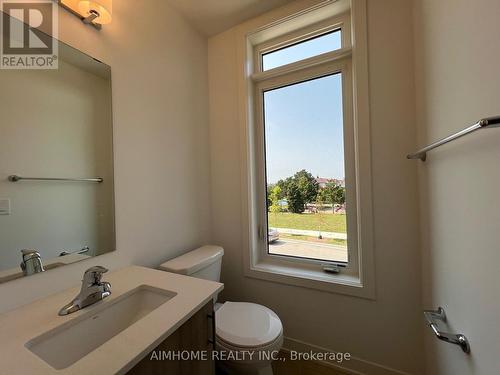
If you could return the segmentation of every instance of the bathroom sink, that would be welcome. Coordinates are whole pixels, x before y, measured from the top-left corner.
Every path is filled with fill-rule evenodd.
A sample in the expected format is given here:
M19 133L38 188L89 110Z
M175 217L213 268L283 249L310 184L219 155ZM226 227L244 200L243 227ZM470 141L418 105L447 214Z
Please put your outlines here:
M141 285L113 301L103 301L89 308L88 312L65 323L27 342L25 346L32 352L56 370L67 368L150 313L175 296L177 293L145 285ZM53 313L57 314L57 307Z

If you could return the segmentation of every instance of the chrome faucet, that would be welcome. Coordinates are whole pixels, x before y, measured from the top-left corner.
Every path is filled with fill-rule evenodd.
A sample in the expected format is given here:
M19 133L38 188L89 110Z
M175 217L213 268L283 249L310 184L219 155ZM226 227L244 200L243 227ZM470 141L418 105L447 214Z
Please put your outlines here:
M28 276L37 273L44 272L45 270L42 262L40 253L36 250L26 249L21 250L22 256L22 261L20 265L23 272L24 276Z
M103 299L110 295L111 295L111 284L108 282L101 282L102 274L108 271L105 267L99 266L95 266L86 270L83 277L82 284L80 292L71 302L66 305L59 311L59 315L62 316L67 315L82 309Z

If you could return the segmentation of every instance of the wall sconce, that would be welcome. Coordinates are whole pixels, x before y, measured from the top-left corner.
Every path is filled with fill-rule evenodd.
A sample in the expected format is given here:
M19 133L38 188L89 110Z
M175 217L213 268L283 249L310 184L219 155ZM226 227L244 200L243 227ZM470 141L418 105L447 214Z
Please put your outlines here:
M109 24L112 19L112 0L57 0L59 5L78 17L86 24L88 24L100 30L103 24Z

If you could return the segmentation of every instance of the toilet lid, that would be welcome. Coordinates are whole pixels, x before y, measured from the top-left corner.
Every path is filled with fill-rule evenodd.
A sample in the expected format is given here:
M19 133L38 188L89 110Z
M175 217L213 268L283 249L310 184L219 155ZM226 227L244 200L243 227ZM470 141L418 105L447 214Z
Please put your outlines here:
M254 347L263 346L272 342L278 338L282 332L282 324L278 316L271 310L264 306L252 303L240 302L225 302L216 312L216 333L219 338L226 342L235 346L246 347Z

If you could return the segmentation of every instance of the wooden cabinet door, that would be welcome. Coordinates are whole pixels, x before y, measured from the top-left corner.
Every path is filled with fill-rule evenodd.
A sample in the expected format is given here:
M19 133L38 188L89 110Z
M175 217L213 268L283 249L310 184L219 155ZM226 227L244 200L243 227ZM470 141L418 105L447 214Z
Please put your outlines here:
M214 336L212 320L214 316L213 307L213 302L210 301L176 331L172 334L154 350L158 356L159 360L151 359L153 351L147 354L139 363L127 373L130 375L213 375L215 371L212 359L212 352L213 346L211 342ZM162 360L161 353L180 353L183 351L202 351L206 353L207 360Z

